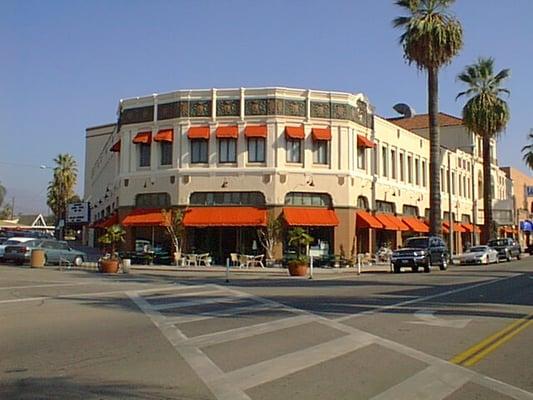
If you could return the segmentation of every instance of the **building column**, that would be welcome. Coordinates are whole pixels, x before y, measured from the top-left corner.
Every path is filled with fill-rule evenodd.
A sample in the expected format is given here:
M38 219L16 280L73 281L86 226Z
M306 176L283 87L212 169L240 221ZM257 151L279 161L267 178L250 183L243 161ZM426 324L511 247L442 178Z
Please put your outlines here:
M355 224L356 220L355 215L355 209L351 208L344 208L340 209L335 209L340 224L334 228L334 254L340 254L341 245L342 246L347 257L351 257L352 249L356 244L355 241L356 230ZM357 253L356 247L353 252Z

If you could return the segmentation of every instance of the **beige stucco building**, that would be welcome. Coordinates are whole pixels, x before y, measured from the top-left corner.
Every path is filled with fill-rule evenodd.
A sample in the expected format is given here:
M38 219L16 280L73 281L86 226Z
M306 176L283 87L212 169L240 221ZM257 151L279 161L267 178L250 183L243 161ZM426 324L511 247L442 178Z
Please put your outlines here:
M223 262L230 252L257 252L257 229L265 225L268 216L281 219L285 227L304 226L316 240L312 247L316 254L327 254L374 252L379 245L399 245L406 236L428 232L423 220L428 215L429 199L429 141L427 137L427 115L387 120L376 115L367 98L360 94L277 88L260 88L185 90L120 100L117 123L89 128L86 132L86 156L85 199L91 203L93 226L87 230L88 241L92 244L101 227L117 221L128 227L127 247L133 249L136 238L164 243L165 237L157 219L158 209L174 207L186 210L184 221L187 232L187 247L193 251L209 251L217 262ZM483 222L480 174L482 170L478 139L464 129L458 118L441 114L442 122L442 209L446 219L452 211L455 249L471 240L475 225ZM496 148L495 143L493 176L496 202L506 200L506 176L496 165ZM286 246L278 246L277 257L287 250Z

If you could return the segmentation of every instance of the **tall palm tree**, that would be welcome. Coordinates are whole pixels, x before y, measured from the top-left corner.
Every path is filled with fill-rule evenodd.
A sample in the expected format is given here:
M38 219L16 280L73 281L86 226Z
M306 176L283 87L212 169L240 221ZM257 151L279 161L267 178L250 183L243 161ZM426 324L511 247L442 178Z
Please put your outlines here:
M56 165L53 170L53 178L48 187L47 204L53 212L57 220L64 219L66 218L66 209L70 199L75 196L74 189L77 182L77 173L78 173L76 160L69 154L59 154L54 160Z
M5 187L0 183L0 206L2 205L5 197L6 191Z
M495 75L494 70L494 58L479 58L476 63L466 66L464 71L458 75L458 79L467 85L468 89L458 94L456 98L464 96L469 98L462 110L464 125L472 132L482 137L483 147L483 190L484 228L482 232L482 241L487 242L496 229L493 219L492 203L491 166L491 140L503 131L509 121L510 113L508 105L499 95L504 94L510 95L510 91L500 86L510 73L510 69L503 69Z
M528 138L531 143L532 144L527 145L522 148L523 158L524 161L529 168L533 170L533 129L531 129Z
M459 21L449 13L449 7L455 0L397 0L396 4L404 10L409 15L397 17L393 21L394 27L404 30L399 40L404 49L404 57L409 64L414 63L418 69L427 71L428 79L428 104L430 147L430 233L435 234L440 234L441 230L440 155L440 132L438 118L438 78L439 70L453 59L463 46L463 34L462 27Z

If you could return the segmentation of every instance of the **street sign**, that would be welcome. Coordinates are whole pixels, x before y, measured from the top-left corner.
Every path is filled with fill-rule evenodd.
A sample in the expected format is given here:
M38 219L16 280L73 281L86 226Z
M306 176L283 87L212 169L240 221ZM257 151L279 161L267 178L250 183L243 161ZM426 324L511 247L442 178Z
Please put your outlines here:
M526 189L526 196L529 197L533 197L533 186L527 186Z
M82 203L72 203L68 205L67 214L67 223L85 223L89 222L89 204L86 202Z

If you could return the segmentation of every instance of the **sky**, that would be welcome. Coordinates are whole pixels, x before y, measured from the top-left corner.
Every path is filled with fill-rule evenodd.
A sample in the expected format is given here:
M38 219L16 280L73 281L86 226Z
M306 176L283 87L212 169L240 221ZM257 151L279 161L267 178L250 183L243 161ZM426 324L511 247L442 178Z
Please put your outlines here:
M47 212L46 188L51 176L51 169L41 169L40 165L53 166L53 158L60 153L71 153L78 162L79 175L78 194L83 195L85 128L115 122L119 99L184 89L279 86L364 93L381 116L395 116L392 106L399 102L409 103L419 113L427 112L426 74L405 63L398 39L400 32L392 27L391 20L402 12L391 0L112 0L23 0L1 0L0 7L0 181L7 189L7 202L14 197L16 213ZM456 75L480 56L495 58L496 69L511 68L511 78L504 84L510 91L511 122L499 141L498 156L500 165L511 165L531 174L521 160L521 149L533 124L533 80L532 75L533 45L533 0L457 0L451 10L464 26L464 49L440 74L440 111L460 116L464 101L454 99L463 88L456 80Z

